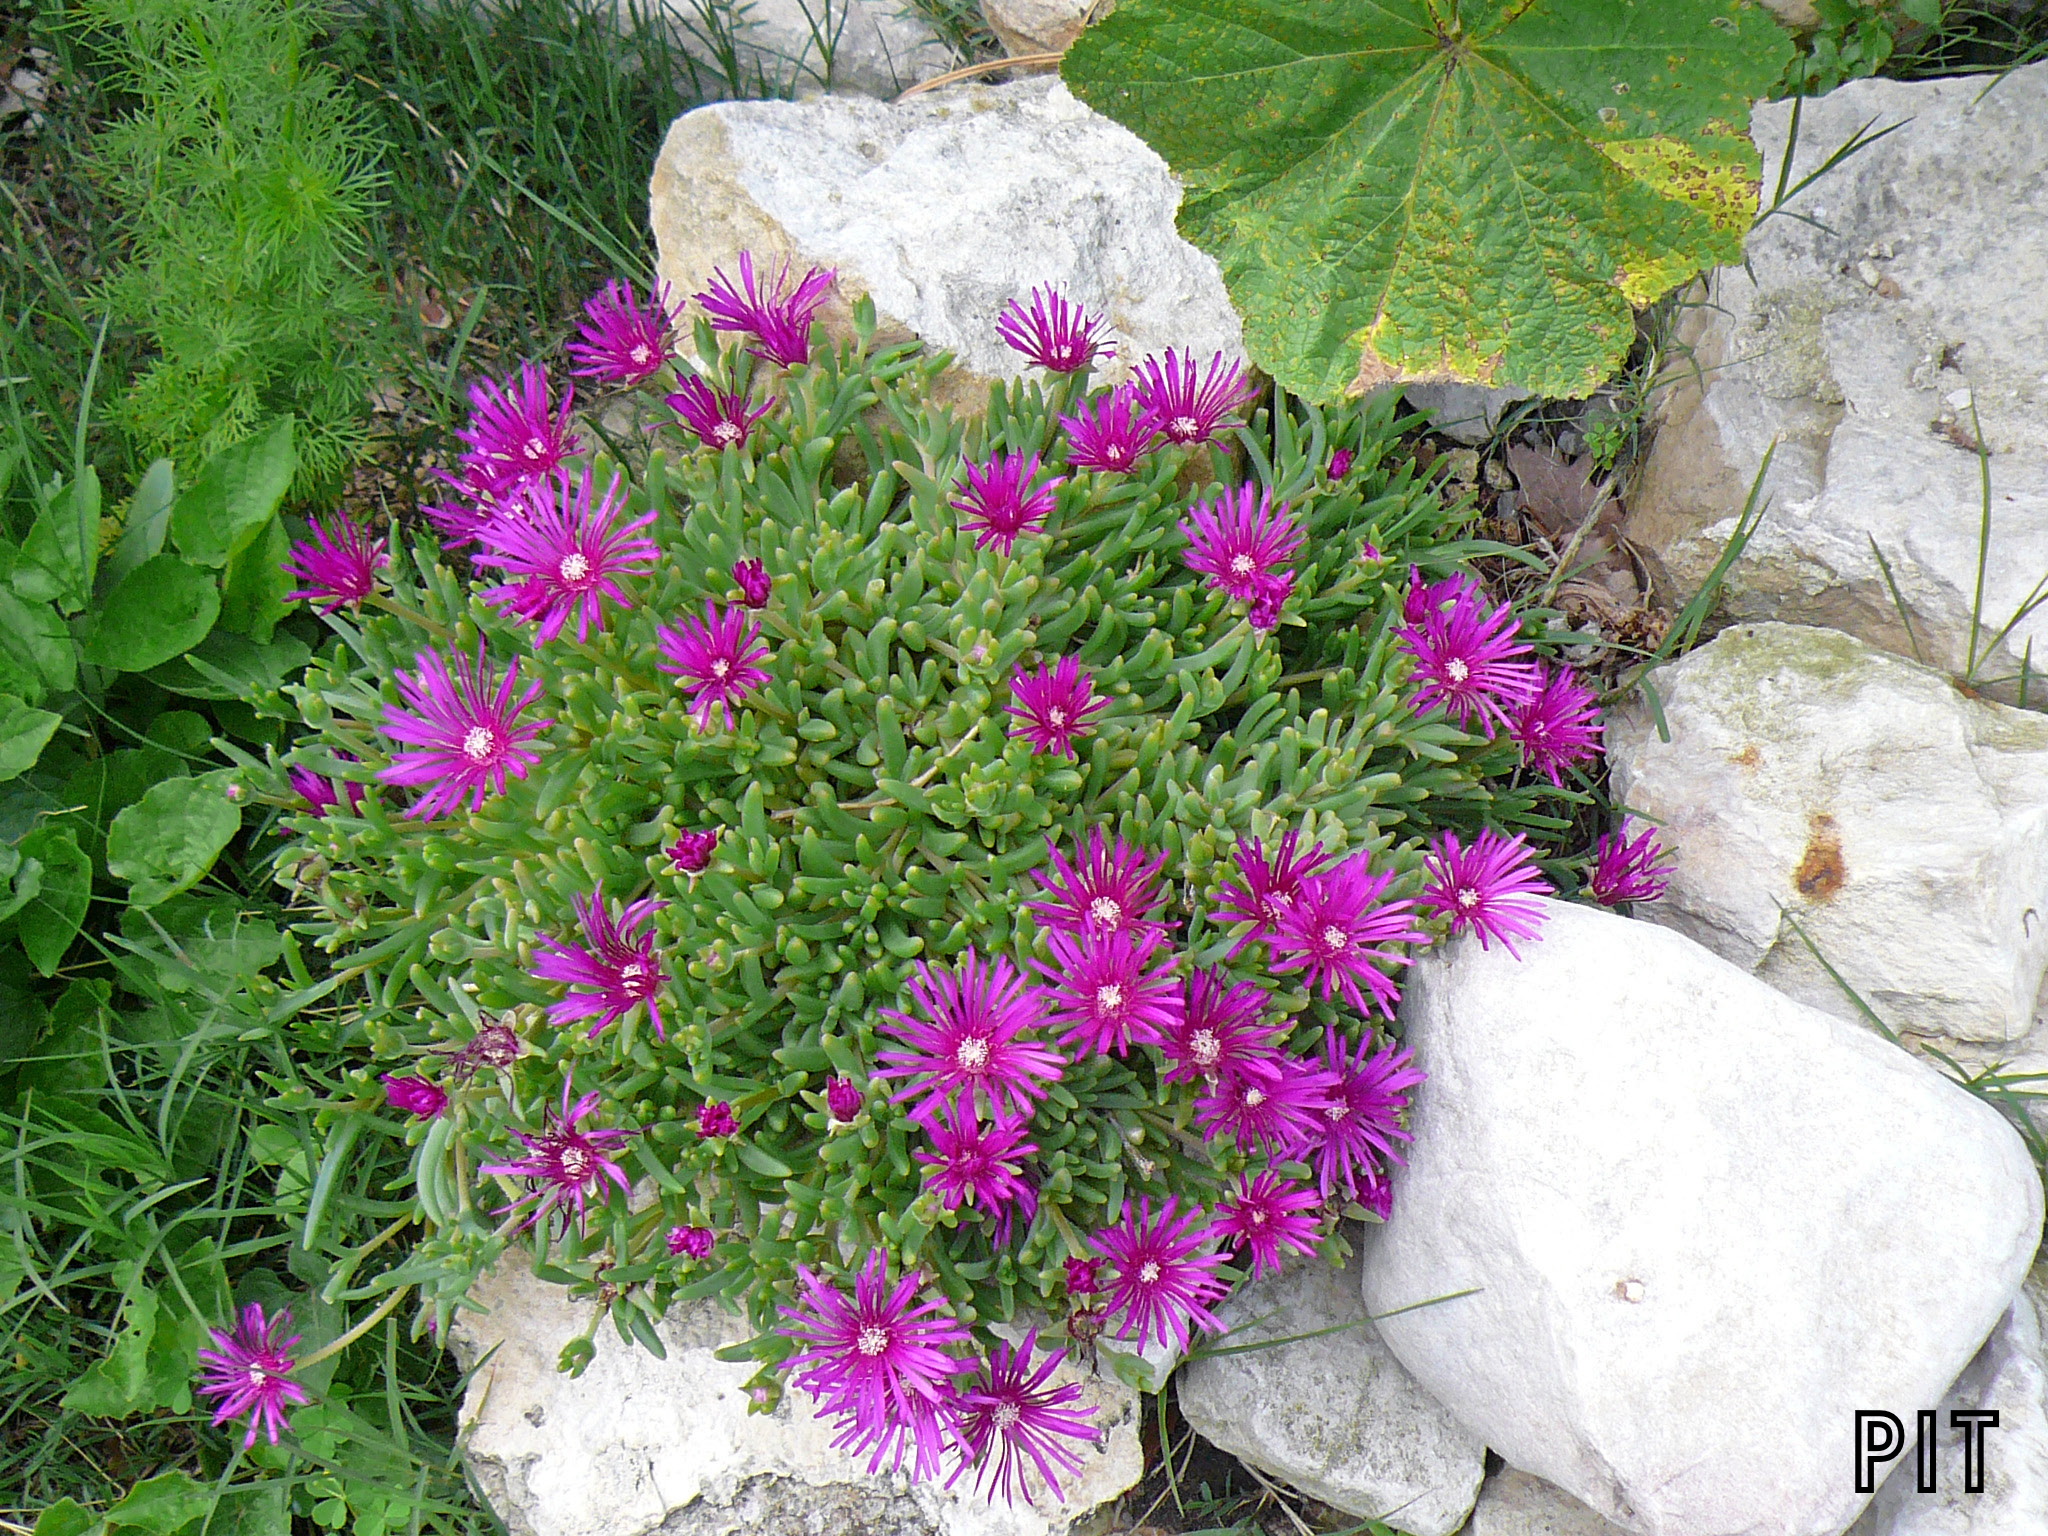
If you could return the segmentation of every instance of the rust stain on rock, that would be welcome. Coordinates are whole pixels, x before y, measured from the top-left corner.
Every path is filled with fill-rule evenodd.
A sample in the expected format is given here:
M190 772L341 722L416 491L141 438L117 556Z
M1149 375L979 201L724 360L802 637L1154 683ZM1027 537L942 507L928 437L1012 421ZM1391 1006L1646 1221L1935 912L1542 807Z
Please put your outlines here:
M1816 812L1809 819L1809 836L1801 860L1794 873L1794 882L1801 895L1812 901L1824 903L1832 899L1846 883L1847 873L1838 829L1832 816Z
M1738 753L1731 755L1729 759L1731 763L1746 769L1754 770L1761 766L1761 754L1757 745L1751 744L1746 746Z

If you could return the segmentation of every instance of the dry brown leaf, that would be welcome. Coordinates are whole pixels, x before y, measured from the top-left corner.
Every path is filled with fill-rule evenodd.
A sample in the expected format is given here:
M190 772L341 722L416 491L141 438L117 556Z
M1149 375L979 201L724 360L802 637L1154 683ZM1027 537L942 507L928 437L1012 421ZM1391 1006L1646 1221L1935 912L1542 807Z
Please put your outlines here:
M1569 538L1596 508L1600 508L1600 524L1620 521L1620 506L1604 483L1595 483L1593 460L1589 454L1570 464L1543 450L1517 442L1506 447L1507 462L1520 488L1523 509L1546 537L1557 543Z

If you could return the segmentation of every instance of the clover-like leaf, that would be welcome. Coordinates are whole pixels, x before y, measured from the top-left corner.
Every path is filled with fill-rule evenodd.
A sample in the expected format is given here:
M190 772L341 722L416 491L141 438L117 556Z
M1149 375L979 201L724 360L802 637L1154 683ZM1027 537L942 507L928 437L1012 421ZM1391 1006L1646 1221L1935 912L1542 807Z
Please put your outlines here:
M1068 51L1062 72L1074 94L1144 137L1184 182L1181 233L1217 258L1255 359L1289 389L1320 400L1394 380L1451 379L1507 384L1556 397L1588 393L1620 363L1633 337L1632 312L1707 265L1738 260L1755 208L1759 157L1746 135L1750 104L1781 76L1792 47L1769 11L1739 0L1126 0Z

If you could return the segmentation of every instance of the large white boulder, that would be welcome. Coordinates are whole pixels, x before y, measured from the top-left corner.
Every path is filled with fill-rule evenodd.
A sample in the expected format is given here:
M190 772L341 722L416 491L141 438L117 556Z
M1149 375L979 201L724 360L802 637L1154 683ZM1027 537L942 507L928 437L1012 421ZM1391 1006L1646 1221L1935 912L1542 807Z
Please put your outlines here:
M1976 424L1989 451L1992 533L1982 614L1995 631L2048 569L2048 228L2048 64L2040 62L1996 81L1978 75L1919 82L1861 79L1804 104L1788 188L1864 128L1888 134L1832 168L1749 235L1747 266L1716 271L1704 302L1686 314L1655 440L1631 497L1630 540L1662 565L1681 593L1696 589L1725 542L1766 451L1775 440L1763 525L1724 589L1732 617L1826 624L1899 652L1959 671L1967 662L1982 507ZM1764 204L1774 198L1785 158L1791 103L1758 106L1751 127L1762 152ZM2020 622L1984 676L2011 674L2028 639L2048 655L2048 609ZM1891 565L1913 627L1908 638L1872 544Z
M1229 1348L1291 1338L1295 1342L1194 1360L1179 1373L1178 1404L1189 1423L1211 1443L1331 1506L1417 1536L1446 1536L1464 1526L1483 1476L1485 1447L1423 1391L1383 1344L1359 1297L1357 1273L1314 1258L1282 1275L1240 1286L1218 1314L1230 1332L1214 1342Z
M1034 78L999 87L951 86L897 105L838 96L803 102L727 102L696 109L673 124L655 167L649 195L661 275L680 296L702 290L715 267L732 273L739 251L837 270L836 292L820 317L846 335L851 303L871 295L887 333L920 337L929 347L950 351L969 380L1017 376L1026 365L997 335L996 320L1005 303L1047 283L1106 319L1124 364L1171 346L1243 357L1242 331L1213 260L1180 238L1173 224L1181 189L1162 160L1135 135L1076 101L1056 78Z
M1117 1382L1081 1376L1103 1438L1084 1456L1083 1474L1065 1485L1066 1502L990 1503L963 1482L952 1491L896 1475L869 1476L861 1463L830 1447L834 1428L813 1416L805 1393L788 1391L770 1414L751 1414L745 1385L754 1367L718 1361L714 1351L752 1336L744 1321L705 1301L676 1307L659 1327L668 1359L622 1341L608 1322L596 1328L594 1360L574 1379L556 1369L561 1346L589 1330L592 1303L571 1301L562 1287L535 1279L515 1256L486 1274L471 1295L486 1311L459 1315L453 1341L466 1364L490 1354L471 1379L461 1414L463 1452L478 1487L514 1536L742 1536L791 1531L867 1536L1060 1536L1142 1475L1135 1394Z
M1626 1536L1620 1528L1560 1489L1519 1469L1507 1466L1486 1481L1464 1536Z
M1543 935L1517 959L1463 939L1413 965L1402 1008L1406 1039L1427 1079L1414 1096L1407 1166L1394 1172L1392 1214L1363 1251L1363 1296L1376 1315L1474 1287L1476 1294L1382 1318L1380 1334L1416 1380L1491 1448L1640 1536L1837 1536L1865 1504L1847 1473L1855 1410L1883 1408L1905 1417L1938 1401L1998 1322L2026 1274L2042 1229L2042 1188L2020 1138L1996 1112L1876 1035L1796 1002L1670 929L1552 901Z
M1661 739L1656 715L1640 697L1611 716L1605 733L1616 799L1663 824L1676 861L1667 897L1641 909L1802 1000L1853 1020L1857 1010L1795 931L1795 922L1859 994L1896 1029L1943 1043L2016 1041L2030 1030L2048 961L2048 717L1965 696L1940 674L1831 630L1765 623L1736 626L1652 676L1670 741Z

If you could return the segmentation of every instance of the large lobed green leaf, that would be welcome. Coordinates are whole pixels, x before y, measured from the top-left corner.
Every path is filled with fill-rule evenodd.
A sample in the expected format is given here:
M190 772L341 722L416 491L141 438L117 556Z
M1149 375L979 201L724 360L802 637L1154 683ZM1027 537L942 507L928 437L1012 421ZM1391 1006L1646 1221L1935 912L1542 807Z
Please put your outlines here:
M1707 265L1737 260L1755 207L1758 155L1746 136L1750 103L1782 75L1792 45L1769 11L1739 0L1127 0L1069 50L1062 71L1075 95L1143 136L1183 181L1182 234L1217 258L1256 360L1287 387L1317 400L1396 379L1469 379L1562 396L1588 393L1620 363L1633 336L1632 305L1646 303Z

